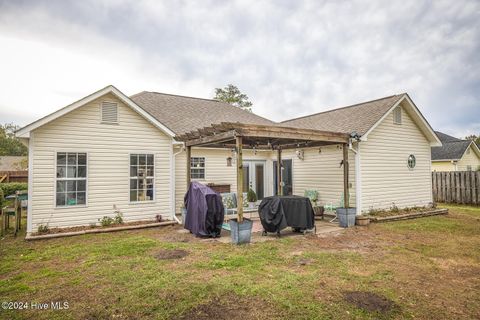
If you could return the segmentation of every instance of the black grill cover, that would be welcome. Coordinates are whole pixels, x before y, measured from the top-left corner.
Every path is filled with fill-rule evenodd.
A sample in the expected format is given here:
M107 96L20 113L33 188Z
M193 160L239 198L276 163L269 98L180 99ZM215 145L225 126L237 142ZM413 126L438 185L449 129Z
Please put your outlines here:
M315 224L314 213L310 200L306 197L294 196L271 196L263 199L259 206L258 210L262 225L265 231L270 232L278 232L288 226L297 229L313 229Z
M191 182L189 189L185 195L184 202L187 212L185 222L185 228L197 236L202 237L216 237L220 236L221 229L224 219L224 208L221 197L220 195L210 188L198 182Z

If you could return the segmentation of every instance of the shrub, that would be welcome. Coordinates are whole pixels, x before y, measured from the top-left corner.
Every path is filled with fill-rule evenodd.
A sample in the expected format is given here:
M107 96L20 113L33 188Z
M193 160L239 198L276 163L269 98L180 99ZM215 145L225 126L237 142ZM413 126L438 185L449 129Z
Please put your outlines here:
M48 233L49 229L48 225L49 224L45 225L42 224L38 226L37 231L40 234Z
M0 188L3 192L4 196L6 196L11 195L15 193L15 191L26 190L28 189L28 185L27 183L23 183L14 182L10 183L0 183Z
M394 202L392 202L392 206L390 207L390 211L396 213L400 212L399 211L399 209Z
M115 224L122 224L123 222L123 216L121 212L117 211L116 216L115 214L114 220Z
M4 200L4 194L2 189L0 187L0 210L3 206Z
M103 227L107 227L111 225L112 223L113 225L114 220L113 218L106 216L105 216L100 219L98 219L98 220Z
M256 202L257 200L257 196L253 189L250 188L247 193L247 198L248 202Z

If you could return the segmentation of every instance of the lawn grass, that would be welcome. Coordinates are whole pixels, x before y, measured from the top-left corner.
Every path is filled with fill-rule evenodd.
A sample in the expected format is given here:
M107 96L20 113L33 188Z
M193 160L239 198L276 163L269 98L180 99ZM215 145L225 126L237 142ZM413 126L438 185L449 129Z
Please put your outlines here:
M279 239L243 246L235 246L212 241L203 241L179 232L180 227L169 227L27 242L22 237L14 238L9 235L0 241L0 302L7 301L37 302L68 301L68 310L0 310L0 319L101 319L105 318L204 319L383 319L471 319L480 317L480 208L449 206L450 215L387 223L354 228L322 237L311 236ZM394 307L384 312L369 311L345 301L344 294L351 291L358 291L376 294L389 300ZM155 256L160 250L185 250L189 254L183 259L158 260Z

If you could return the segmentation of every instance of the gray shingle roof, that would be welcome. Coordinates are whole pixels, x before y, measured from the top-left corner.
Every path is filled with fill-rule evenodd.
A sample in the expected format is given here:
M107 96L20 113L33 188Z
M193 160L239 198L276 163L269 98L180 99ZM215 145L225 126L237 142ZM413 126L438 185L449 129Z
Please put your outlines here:
M405 94L400 94L387 97L332 110L285 121L281 124L296 127L329 131L348 133L356 132L361 135L365 134L394 104L402 98Z
M437 131L436 132L437 135L442 142L442 147L431 147L431 154L432 160L460 160L471 142L470 140L462 140Z
M255 114L216 100L189 97L162 93L144 91L129 97L139 106L178 135L215 124L223 122L239 122L247 124L274 125L277 123Z
M435 131L435 132L441 141L442 143L451 142L455 142L462 141L462 140L446 134L438 131Z

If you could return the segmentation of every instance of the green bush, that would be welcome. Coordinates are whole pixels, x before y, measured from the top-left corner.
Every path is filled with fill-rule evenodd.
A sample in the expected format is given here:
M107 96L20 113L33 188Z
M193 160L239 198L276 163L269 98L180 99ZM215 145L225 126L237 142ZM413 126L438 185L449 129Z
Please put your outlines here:
M13 194L17 191L23 190L27 190L28 188L28 184L26 183L12 182L10 183L0 183L0 188L3 192L4 196L12 195Z
M4 196L3 189L0 188L0 210L3 206L4 200Z
M253 189L250 188L247 193L247 198L248 202L256 202L257 200L257 196Z
M111 217L105 216L100 219L98 219L98 220L103 227L107 227L113 224L114 223L114 219Z

